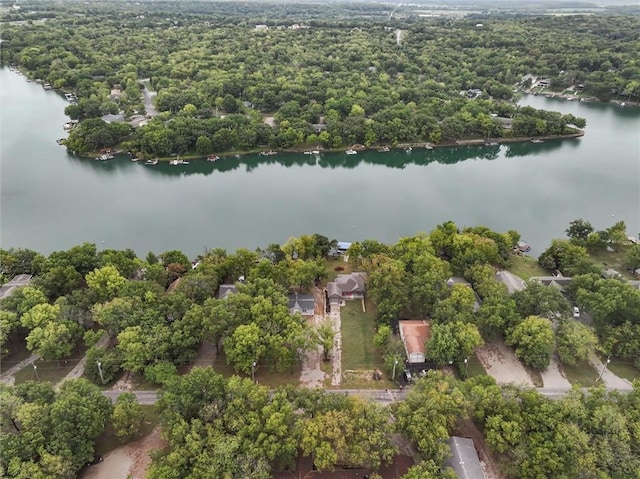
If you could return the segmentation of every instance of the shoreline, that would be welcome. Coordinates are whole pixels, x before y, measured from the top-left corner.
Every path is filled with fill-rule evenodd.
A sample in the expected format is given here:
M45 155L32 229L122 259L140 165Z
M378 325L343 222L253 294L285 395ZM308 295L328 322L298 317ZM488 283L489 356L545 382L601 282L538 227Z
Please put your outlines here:
M487 140L481 139L453 140L437 144L425 142L399 143L393 147L387 146L391 150L401 150L409 147L423 149L428 144L434 149L451 148L467 146L497 146L510 143L525 143L534 140L549 141L579 138L585 135L584 129L576 132L562 135L557 135L530 137L505 137L491 139L498 145L486 145ZM262 151L275 151L273 155L264 156L274 156L281 153L303 154L310 149L302 148L289 148L280 150L256 150L233 152L223 152L219 154L220 160L227 158L240 158L254 155L259 156ZM346 149L352 148L360 152L377 152L386 145L379 145L368 147L360 145L354 145L350 147L345 147L334 149L320 149L320 154L327 153L344 153ZM179 155L179 160L190 161L208 161L206 156L195 154L191 155ZM170 157L141 158L139 163L144 164L146 160L157 160L162 163L167 163L176 160L178 156L168 156ZM116 148L111 151L115 155L131 156L127 149ZM96 156L100 156L100 152L93 152L85 155L74 155L80 158L94 160Z

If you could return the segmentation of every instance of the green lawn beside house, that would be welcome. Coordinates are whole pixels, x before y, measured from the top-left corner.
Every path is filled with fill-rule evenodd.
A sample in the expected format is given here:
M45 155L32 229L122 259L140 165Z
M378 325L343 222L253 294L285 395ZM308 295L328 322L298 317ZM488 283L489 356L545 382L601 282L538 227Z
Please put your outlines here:
M526 255L511 255L508 266L507 265L506 269L524 280L528 280L533 277L548 276L551 274L538 264L536 259Z
M366 312L362 311L362 300L347 300L345 306L341 308L342 359L342 372L349 370L367 370L382 369L382 356L373 343L373 339L376 331L375 312L373 305L369 301L365 302Z

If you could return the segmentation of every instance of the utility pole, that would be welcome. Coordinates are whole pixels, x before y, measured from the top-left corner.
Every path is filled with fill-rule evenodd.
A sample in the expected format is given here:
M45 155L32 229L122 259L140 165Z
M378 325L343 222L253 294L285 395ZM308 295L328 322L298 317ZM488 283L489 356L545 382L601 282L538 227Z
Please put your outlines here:
M251 366L252 382L256 383L255 382L255 369L257 365L255 361L254 361Z
M98 369L102 384L106 383L105 382L103 375L102 366L100 361L96 361L98 368Z
M37 380L40 381L39 376L37 370L37 365L33 364L33 367Z
M396 358L395 358L393 367L392 380L393 381L395 382L395 375L396 367L398 363L398 359Z

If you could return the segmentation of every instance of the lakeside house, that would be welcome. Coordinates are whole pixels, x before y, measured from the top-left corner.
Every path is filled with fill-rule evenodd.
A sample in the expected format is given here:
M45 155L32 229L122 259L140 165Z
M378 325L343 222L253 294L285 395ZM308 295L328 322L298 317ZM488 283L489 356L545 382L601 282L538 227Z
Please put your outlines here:
M342 304L343 300L348 299L358 299L364 297L366 290L366 273L362 272L355 272L348 274L339 274L334 281L327 284L327 298L331 304Z

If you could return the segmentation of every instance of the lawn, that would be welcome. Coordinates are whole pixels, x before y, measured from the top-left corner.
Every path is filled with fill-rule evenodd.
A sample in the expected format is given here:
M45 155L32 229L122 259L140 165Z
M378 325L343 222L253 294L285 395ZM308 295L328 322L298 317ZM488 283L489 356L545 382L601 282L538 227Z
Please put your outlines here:
M516 275L525 280L529 280L531 277L548 276L550 273L540 266L534 258L524 255L512 255L509 260L509 264L506 269Z
M272 370L266 366L259 364L255 370L255 380L261 385L273 388L286 385L298 385L301 373L301 366L294 367L293 373L291 370L281 372ZM252 376L240 373L236 373L232 366L228 364L223 349L217 353L215 360L207 362L209 364L204 364L199 359L197 366L204 367L208 365L212 366L214 370L223 376L228 378L234 375L250 378Z
M22 369L15 374L15 384L17 385L29 381L36 381L49 382L56 384L70 372L80 360L76 359L74 360L61 360L59 365L57 361L48 361L38 360L32 365L30 365ZM34 364L37 368L37 370L33 368Z
M463 378L470 378L476 376L487 375L486 371L477 357L474 352L474 354L468 358L468 362L466 366L463 364L460 369L460 373Z
M619 272L626 280L635 279L626 269L623 263L626 255L631 246L622 246L619 251L612 252L604 250L602 251L597 251L589 255L590 259L597 265L603 269L612 268Z
M357 370L363 370L372 371L376 369L382 370L382 358L373 343L375 332L375 311L373 305L367 300L365 313L362 309L362 303L359 299L351 301L346 301L346 306L341 308L342 361L342 371Z
M116 436L110 421L109 422L104 432L96 439L95 448L95 454L98 456L104 456L111 451L127 443L149 435L159 423L159 417L154 405L141 405L144 417L141 429L137 436L127 441L120 439Z
M86 352L86 347L82 344L72 352L68 359L62 359L58 361L51 361L39 360L32 364L22 369L15 374L15 384L17 385L30 380L48 382L56 384L70 372L75 367ZM36 366L37 370L32 366Z
M338 274L347 274L353 271L351 262L346 262L341 258L331 258L326 260L326 270L327 277L326 281L330 282L334 280ZM342 268L342 270L336 270L336 268Z
M580 361L574 367L563 363L563 369L567 378L571 384L577 384L583 387L590 387L596 385L597 383L598 372L586 361Z
M11 345L9 354L4 358L0 362L0 372L4 372L12 367L30 356L30 351L26 347L26 341L23 340L14 345L9 343Z
M632 382L637 379L640 379L640 370L635 367L632 361L628 360L618 359L612 358L610 364L609 362L608 368L615 374L620 377L628 380Z

